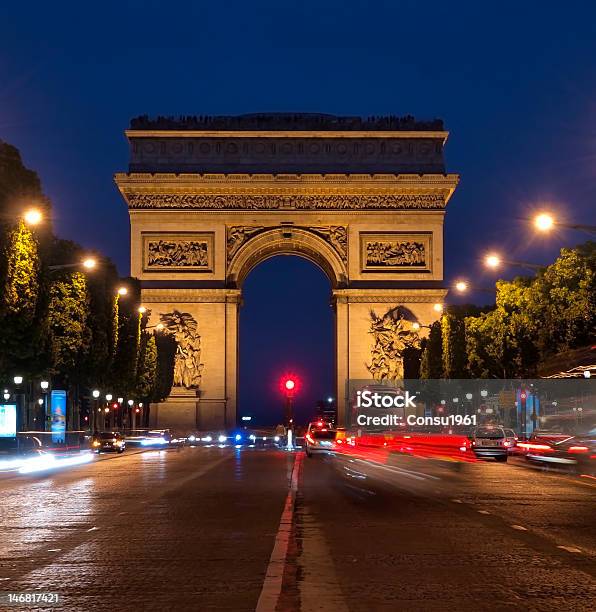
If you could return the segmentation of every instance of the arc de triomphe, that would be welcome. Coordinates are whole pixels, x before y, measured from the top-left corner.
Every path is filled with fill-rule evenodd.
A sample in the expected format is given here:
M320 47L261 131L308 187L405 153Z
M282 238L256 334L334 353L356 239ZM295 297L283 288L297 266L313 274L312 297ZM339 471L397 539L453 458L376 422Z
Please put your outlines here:
M445 208L458 183L458 175L445 173L443 150L448 135L440 121L426 123L392 117L368 119L322 115L265 114L230 117L135 119L126 133L130 146L129 172L116 174L115 181L129 207L131 227L131 274L141 280L143 304L151 311L151 324L177 335L175 385L168 400L152 407L152 420L159 426L208 429L232 427L237 423L238 317L244 278L261 261L279 254L295 254L314 262L326 273L331 283L336 327L335 357L339 423L345 416L345 380L401 377L396 338L412 343L438 315L435 305L442 303L446 294L443 284L443 224Z

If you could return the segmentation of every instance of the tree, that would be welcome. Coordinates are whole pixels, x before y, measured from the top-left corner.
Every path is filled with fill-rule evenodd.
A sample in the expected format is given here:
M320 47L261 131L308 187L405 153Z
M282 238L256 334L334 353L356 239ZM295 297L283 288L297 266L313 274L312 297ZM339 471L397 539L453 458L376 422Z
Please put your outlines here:
M117 306L117 337L116 348L112 368L112 378L114 383L115 391L124 397L130 397L134 394L137 378L137 370L141 331L141 315L138 311L140 292L139 282L130 278L125 280L128 290L126 297L116 298L114 302Z
M151 402L159 402L167 398L171 391L173 385L175 356L177 348L177 343L174 337L168 333L160 333L155 335L157 354L157 367L155 384L151 398Z
M34 375L43 370L47 344L47 327L45 319L46 300L41 271L41 265L36 237L23 221L19 220L8 233L0 258L3 262L2 290L0 296L0 326L2 330L0 337L0 372L6 377L13 370L23 374Z
M436 321L431 324L428 337L423 340L422 353L420 368L420 377L424 379L439 379L443 377L442 334L440 321Z
M50 300L48 317L53 349L54 369L59 372L68 379L70 383L80 383L80 364L90 345L90 336L88 324L89 314L89 296L85 274L78 272L70 272L63 275L52 283L50 287Z
M137 372L137 377L135 391L135 396L143 400L150 399L156 387L157 375L157 348L154 335L143 331L141 334Z

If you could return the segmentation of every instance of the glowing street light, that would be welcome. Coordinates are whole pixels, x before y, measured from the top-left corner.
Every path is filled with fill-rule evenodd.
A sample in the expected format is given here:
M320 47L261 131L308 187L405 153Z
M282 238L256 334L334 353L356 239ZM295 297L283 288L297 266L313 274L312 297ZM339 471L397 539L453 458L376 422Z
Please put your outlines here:
M469 289L469 285L466 281L460 280L455 283L455 287L456 291L460 293L464 293Z
M98 399L100 395L100 391L96 389L92 391L92 395L94 399Z
M496 269L500 267L505 264L507 265L524 268L534 271L542 269L543 266L536 264L524 262L510 260L506 260L502 259L500 255L496 253L490 253L485 256L484 261L485 266L492 269Z
M532 221L535 229L541 232L546 233L552 231L555 227L559 227L584 231L590 234L596 234L596 226L592 225L578 224L569 224L558 221L551 213L545 212L541 212L534 217Z
M141 306L138 308L138 312L141 314L145 314L147 309L143 306Z
M435 303L433 306L433 310L438 313L442 313L444 308L443 304L441 303Z
M113 397L112 394L106 394L105 397L106 401L110 402L111 401Z
M41 211L35 208L33 208L26 211L23 216L24 221L29 225L38 225L42 221L43 217Z
M24 377L16 375L18 376L14 376L13 380L15 385L21 385L23 381L23 378Z
M117 292L119 296L124 296L128 294L128 288L124 286L122 286L118 288Z
M538 230L543 232L547 232L553 229L555 222L553 216L548 213L539 213L534 219L534 227Z
M485 265L490 268L495 269L501 266L502 261L499 255L495 254L489 254L485 257L484 261Z
M49 386L49 382L45 380L43 380L40 382L40 386L43 391L47 391L47 390Z
M82 264L86 269L91 270L95 268L97 264L96 260L93 258L85 258L87 259L83 260Z
M416 322L413 322L412 325L412 329L416 331L420 330L421 326L420 323Z

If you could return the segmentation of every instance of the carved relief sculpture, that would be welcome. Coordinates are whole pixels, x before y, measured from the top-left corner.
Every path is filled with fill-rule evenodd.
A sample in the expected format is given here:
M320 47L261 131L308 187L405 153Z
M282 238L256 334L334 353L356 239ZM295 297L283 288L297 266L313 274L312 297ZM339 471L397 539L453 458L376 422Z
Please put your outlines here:
M389 310L380 318L372 309L370 313L370 324L369 333L373 336L374 342L371 352L371 362L365 365L375 380L389 380L393 381L403 379L404 373L403 359L405 350L411 348L420 348L420 339L418 333L413 327L413 323L405 318L403 308L399 306Z
M144 270L150 272L165 272L169 271L182 272L211 272L213 268L213 233L181 232L164 233L154 232L143 233L143 248Z
M445 208L445 199L440 195L421 194L417 195L399 194L375 195L348 195L344 194L330 195L257 195L234 194L230 195L130 193L124 192L130 209L201 209L234 210L245 209L262 210L291 209L300 210L332 209L380 210L391 209L440 210Z
M148 241L147 248L148 254L147 261L148 267L156 267L160 266L171 267L208 267L208 245L206 241L192 241L158 240L156 241Z
M198 324L191 314L173 310L172 312L160 315L160 321L166 331L174 336L178 344L176 352L174 370L174 386L190 389L198 389L201 384L202 374L204 366L201 362L201 339L198 333Z
M228 264L242 245L251 237L265 229L263 226L231 226L227 228L227 238L226 242L227 246L227 260Z
M252 237L264 231L277 227L279 226L229 226L227 229L227 259L228 264L243 244L245 244ZM318 226L314 227L300 228L305 229L316 234L327 242L336 250L342 261L347 262L347 228L344 226Z
M426 257L424 244L420 242L406 241L375 241L366 243L366 266L386 266L390 267L403 266L424 266L426 263Z
M377 271L432 272L432 232L398 232L376 233L365 232L360 234L361 268L364 272Z
M348 250L347 245L347 228L344 226L332 226L328 227L313 227L307 228L322 237L333 246L340 256L343 262L346 263Z

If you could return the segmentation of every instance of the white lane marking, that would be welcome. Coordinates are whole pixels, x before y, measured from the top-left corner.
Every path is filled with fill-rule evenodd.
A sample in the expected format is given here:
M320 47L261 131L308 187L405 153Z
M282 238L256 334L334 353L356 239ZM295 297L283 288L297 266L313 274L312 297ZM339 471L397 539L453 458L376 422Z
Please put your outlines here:
M59 552L63 549L59 548L54 548L56 549L48 549L48 552Z
M571 553L582 553L582 550L578 548L570 546L569 546L560 545L556 547Z
M298 486L298 476L301 463L303 459L303 454L299 453L295 457L290 486L285 502L278 530L263 585L256 608L256 612L274 612L281 594L283 574L289 545L296 494Z
M10 578L0 578L0 581L6 581L10 580Z
M483 510L478 510L478 513L485 515L490 515L491 513L489 511Z
M511 525L512 528L521 531L527 531L527 528L523 527L524 526L513 524L515 525Z
M458 499L452 499L451 501L454 503L462 504L463 502L462 500Z
M87 530L87 532L91 532L95 531L99 529L100 528L95 526Z

